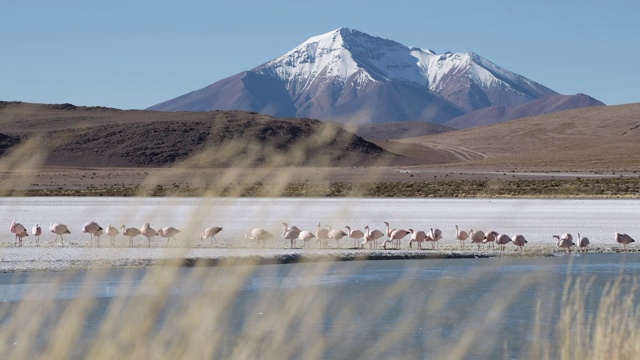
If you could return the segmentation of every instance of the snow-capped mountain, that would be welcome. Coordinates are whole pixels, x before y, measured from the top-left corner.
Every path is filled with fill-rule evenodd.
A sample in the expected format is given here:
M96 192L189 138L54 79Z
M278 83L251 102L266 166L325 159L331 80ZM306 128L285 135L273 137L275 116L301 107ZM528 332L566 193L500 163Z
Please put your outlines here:
M514 106L557 93L546 87L503 68L474 53L446 53L439 55L428 49L412 48L391 40L376 37L348 28L341 28L334 31L311 38L284 55L250 70L219 81L206 87L151 107L152 110L171 111L243 110L260 112L276 116L303 117L362 123L408 120L424 120L441 124L461 115L492 106Z

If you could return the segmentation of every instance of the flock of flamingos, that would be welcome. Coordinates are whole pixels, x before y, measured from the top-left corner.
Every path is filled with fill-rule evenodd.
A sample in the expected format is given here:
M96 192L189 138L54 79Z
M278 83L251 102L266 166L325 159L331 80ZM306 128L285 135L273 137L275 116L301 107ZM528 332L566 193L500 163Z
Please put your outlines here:
M347 232L339 229L333 229L329 226L321 228L319 222L315 232L300 230L297 226L293 226L283 223L282 238L290 241L291 248L295 248L298 240L303 241L303 247L309 247L312 240L323 248L327 247L329 240L336 240L336 248L340 248L340 240L346 237L354 240L354 248L364 248L367 244L369 248L378 249L378 241L382 240L382 246L386 251L388 242L395 249L401 249L401 240L410 235L408 244L411 249L416 242L417 249L422 249L423 242L431 242L432 249L436 248L438 242L442 237L442 230L433 227L428 231L409 229L391 229L389 222L383 222L386 226L386 233L366 226L363 231L344 226ZM112 248L114 245L115 237L120 234L129 238L129 246L134 247L133 239L140 234L147 239L150 248L152 238L158 236L166 238L168 247L171 237L177 243L176 235L181 231L171 226L154 230L148 222L139 229L123 225L118 229L110 224L105 228L93 221L83 225L82 232L90 235L91 247L95 239L98 247L100 246L100 237L106 235L110 237ZM490 245L493 250L497 244L503 252L507 244L512 243L523 251L527 241L525 237L519 234L511 237L494 231L487 232L470 230L469 232L460 230L456 224L456 237L460 242L460 249L464 250L466 240L470 240L470 244L476 244L479 251L482 244ZM570 252L573 246L577 246L581 250L585 250L590 243L589 238L581 237L579 232L575 243L572 234L566 233L562 235L552 235L556 240L557 247ZM21 224L13 221L10 226L11 233L15 234L15 246L23 246L23 238L29 235L27 229ZM66 224L50 223L49 230L57 236L53 242L57 243L59 237L62 245L64 245L64 235L71 233ZM263 247L273 235L262 228L255 228L245 237L261 242ZM200 240L210 239L212 247L216 235L222 231L222 227L213 226L205 229L200 235ZM629 235L616 232L614 236L617 243L622 244L624 249L635 240ZM38 246L42 230L38 223L31 230Z

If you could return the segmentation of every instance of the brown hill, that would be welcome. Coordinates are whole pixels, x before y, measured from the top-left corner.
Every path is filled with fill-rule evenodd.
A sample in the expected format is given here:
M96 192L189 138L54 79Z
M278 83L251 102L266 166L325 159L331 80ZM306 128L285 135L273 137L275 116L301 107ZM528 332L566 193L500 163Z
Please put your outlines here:
M605 104L585 94L567 95L554 94L548 96L515 106L495 106L483 108L457 117L444 123L446 126L457 129L462 129L490 125L520 118L536 116L577 108L596 106L604 106Z
M335 125L309 119L286 119L239 111L187 112L168 113L153 111L122 110L98 107L78 107L70 104L52 105L11 102L0 102L0 153L15 147L21 141L27 151L43 153L44 165L108 167L137 166L157 167L171 165L184 165L200 167L249 166L322 166L367 165L397 161L401 158Z
M593 107L570 110L547 115L510 121L490 126L455 131L429 136L397 140L397 142L409 145L419 145L456 154L458 163L468 166L489 167L511 167L519 169L574 169L591 170L604 169L633 170L640 169L640 103L626 105Z
M453 128L424 121L400 121L398 122L392 122L368 124L359 125L354 133L366 139L377 140L385 140L424 136L441 133L454 130Z

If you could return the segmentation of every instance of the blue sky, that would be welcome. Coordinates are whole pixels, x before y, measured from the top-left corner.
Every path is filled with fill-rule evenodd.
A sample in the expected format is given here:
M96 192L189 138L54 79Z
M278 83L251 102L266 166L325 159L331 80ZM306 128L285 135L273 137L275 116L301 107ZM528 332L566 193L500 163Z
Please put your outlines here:
M440 1L396 0L392 1L328 0L311 1L255 0L218 1L126 1L60 0L54 1L0 0L0 100L116 107L124 109L141 109L207 85L280 56L309 38L342 27L348 27L408 45L432 49L438 53L472 51L503 67L529 78L563 94L586 93L610 105L640 102L640 72L637 67L640 59L640 1L557 0L553 1L488 1L472 0Z

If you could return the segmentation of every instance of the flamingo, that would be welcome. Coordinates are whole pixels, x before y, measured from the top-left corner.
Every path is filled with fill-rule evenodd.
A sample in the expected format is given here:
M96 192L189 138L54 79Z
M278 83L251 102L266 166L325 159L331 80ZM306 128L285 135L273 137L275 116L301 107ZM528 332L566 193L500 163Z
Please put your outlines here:
M456 237L459 241L460 239L461 246L461 250L464 250L464 241L468 239L469 238L469 234L465 231L460 231L457 224L456 226L455 224L456 232Z
M552 236L557 239L556 243L558 247L561 247L561 244L563 240L566 240L567 242L571 242L573 241L573 237L572 235L568 233L565 233L561 235L563 236L555 235Z
M59 235L61 239L61 243L64 247L64 243L63 234L69 234L70 232L68 229L67 225L59 223L51 223L49 228L51 232L56 234L56 239L55 237L54 244L57 240L57 239Z
M628 243L635 242L635 241L632 237L625 233L620 233L616 232L615 235L616 242L619 243L623 244L623 247L626 251Z
M101 228L100 230L96 231L93 235L97 240L97 246L100 247L100 238L104 233L104 229Z
M303 242L303 247L309 247L309 243L315 236L312 232L308 231L301 231L298 236Z
M495 231L490 231L490 232L486 234L485 238L483 241L483 243L490 243L491 245L492 250L495 249L495 243L497 238L499 234Z
M103 229L101 226L94 221L90 221L92 222L87 223L83 226L82 231L84 233L89 233L90 235L90 244L93 245L94 234L98 231Z
M181 232L181 231L171 226L167 226L169 227L162 228L157 231L158 235L162 237L166 237L167 239L167 247L169 244L169 240L173 237L176 244L177 246L177 242L176 235Z
M215 238L215 234L216 235L224 229L221 227L213 226L215 227L209 227L204 230L200 237L202 242L205 239L210 239L211 243L211 246L213 246L213 241L215 240L217 244L217 239Z
M111 244L112 248L114 246L115 236L119 234L120 233L118 229L110 224L108 224L106 234L110 237L111 241Z
M396 249L400 249L401 245L401 239L410 233L408 231L400 229L394 229L390 230L390 226L388 222L383 222L386 224L387 228L387 236L390 238L383 242L383 247L386 251L386 243L389 242L393 242L393 245L394 243Z
M433 242L432 243L432 249L435 249L436 247L437 242L442 238L442 232L440 229L436 228L431 228L429 233L427 233L427 241Z
M339 244L339 240L348 235L347 233L342 230L338 229L332 229L331 226L328 227L329 231L329 238L334 239L336 242L336 248L340 248Z
M265 247L266 241L267 240L273 237L273 235L267 231L262 228L253 228L250 235L245 235L245 237L262 242L263 248Z
M150 223L145 223L141 228L139 233L148 239L148 246L150 249L150 244L151 238L157 236L158 232L150 226Z
M289 227L287 223L283 223L283 230L282 237L286 240L290 240L291 247L293 250L294 246L295 240L297 240L301 232L301 230L295 226Z
M575 245L576 244L572 241L573 237L569 234L563 234L562 238L558 235L553 235L553 237L557 239L557 246L564 249L569 252L571 252L571 247Z
M15 222L17 221L12 221L12 222L10 226L10 231L15 234L15 246L22 246L22 239L24 236L28 236L28 234L26 229L22 224Z
M316 239L317 239L315 243L320 242L320 246L324 248L325 247L327 246L327 241L330 237L329 236L329 229L327 228L320 228L320 223L318 223L315 235Z
M478 231L470 230L471 244L476 243L478 248L479 251L480 249L480 245L486 237L484 232L482 231Z
M411 237L409 241L409 247L412 247L412 242L415 242L414 241L418 243L418 249L422 249L422 243L426 240L427 236L425 232L420 230L421 231L414 231L413 229L409 229L410 233L411 233Z
M120 228L121 231L123 235L130 238L130 247L133 247L133 238L141 233L137 228L129 227L127 227L123 224Z
M510 237L508 235L504 234L501 234L497 236L495 242L500 246L500 250L503 251L505 250L505 246L510 242L512 241Z
M357 248L358 246L358 240L364 237L364 233L360 230L352 230L349 226L345 226L345 227L348 231L348 236L353 239L354 239L354 248Z
M361 244L361 248L363 248L365 243L369 243L369 244L370 249L373 243L374 250L375 249L377 249L377 240L385 235L384 234L384 233L379 230L375 229L372 232L370 228L368 225L364 227L367 231L365 235L364 240Z
M581 237L580 233L579 232L577 238L578 244L580 249L585 251L588 249L586 249L587 247L590 243L589 239L586 237Z
M512 237L512 241L514 245L519 246L517 247L523 251L524 251L524 246L527 242L527 241L523 235L517 234L519 235L515 235Z
M38 245L40 236L42 234L42 230L39 224L35 224L33 228L32 229L32 235L34 235L36 243L36 245Z

